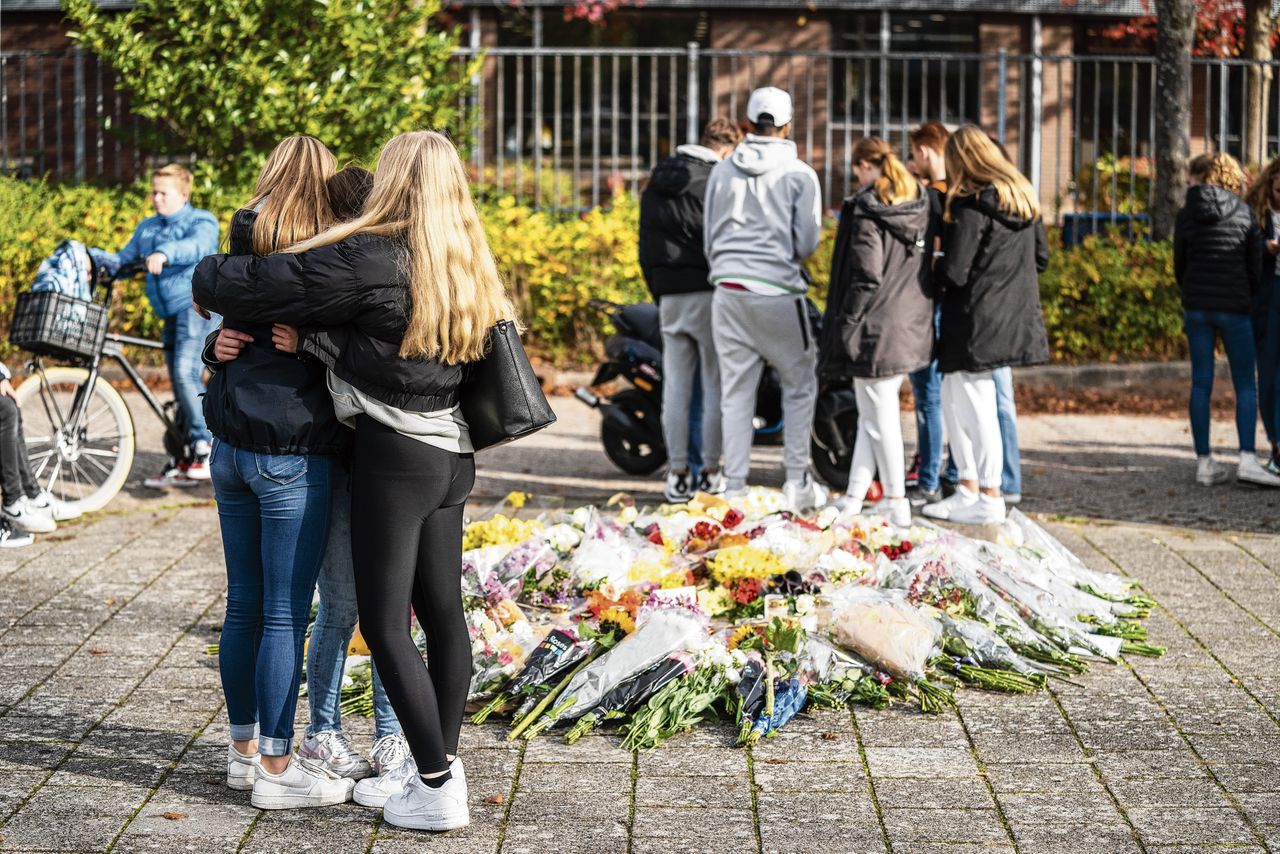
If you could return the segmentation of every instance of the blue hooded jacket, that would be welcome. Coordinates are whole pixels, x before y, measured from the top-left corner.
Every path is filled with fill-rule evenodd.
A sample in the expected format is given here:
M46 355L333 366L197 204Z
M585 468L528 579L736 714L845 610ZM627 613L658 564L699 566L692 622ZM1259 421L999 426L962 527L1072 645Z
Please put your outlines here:
M127 244L112 260L121 265L143 259L156 252L162 253L167 259L160 276L148 274L146 280L146 293L156 315L164 319L178 315L192 305L192 276L196 265L203 257L218 253L219 222L210 211L195 208L188 202L177 212L169 216L155 215L142 220Z

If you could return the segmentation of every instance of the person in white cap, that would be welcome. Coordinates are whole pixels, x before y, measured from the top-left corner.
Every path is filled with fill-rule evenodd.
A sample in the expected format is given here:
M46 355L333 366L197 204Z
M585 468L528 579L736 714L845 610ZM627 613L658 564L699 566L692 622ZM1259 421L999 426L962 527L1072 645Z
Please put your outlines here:
M729 497L747 488L757 388L766 364L776 369L783 387L785 496L794 509L803 510L822 504L827 496L808 471L810 435L817 393L816 348L809 322L803 263L818 247L821 225L820 190L816 172L798 158L796 145L788 139L793 115L792 97L780 88L766 87L751 92L746 112L753 129L732 155L715 166L709 178L704 208L704 242L714 290L713 332L720 369L724 472Z

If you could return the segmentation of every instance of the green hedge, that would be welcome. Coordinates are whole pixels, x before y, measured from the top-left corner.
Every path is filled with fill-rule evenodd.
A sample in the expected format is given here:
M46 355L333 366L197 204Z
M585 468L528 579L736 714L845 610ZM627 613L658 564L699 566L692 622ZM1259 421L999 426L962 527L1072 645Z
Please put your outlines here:
M592 297L621 301L648 299L637 259L637 203L628 196L618 197L609 211L594 210L580 216L558 215L483 195L480 208L491 244L529 327L528 342L532 351L561 365L585 364L598 357L608 326L586 303ZM1041 295L1054 358L1062 362L1178 358L1186 353L1178 297L1173 281L1169 244L1132 244L1115 235L1092 237L1071 251L1054 250L1049 270L1041 278ZM137 222L151 212L145 185L116 189L48 185L0 177L0 328L7 328L16 294L27 287L39 263L62 238L74 237L90 245L117 249L126 242ZM140 279L126 283L117 295L113 328L144 337L158 337L160 324L150 312ZM215 212L223 223L223 241L231 214L247 195L242 190L198 194L192 201ZM808 265L815 282L814 296L821 305L829 274L834 225L827 223L822 245ZM0 356L13 357L13 349L4 343Z

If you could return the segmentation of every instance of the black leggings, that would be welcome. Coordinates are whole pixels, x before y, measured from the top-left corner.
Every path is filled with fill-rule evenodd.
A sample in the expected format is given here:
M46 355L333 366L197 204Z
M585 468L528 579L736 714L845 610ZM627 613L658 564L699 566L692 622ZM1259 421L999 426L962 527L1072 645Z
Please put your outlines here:
M36 497L39 493L39 487L31 471L26 443L23 431L21 412L15 401L7 396L0 396L0 489L3 495L3 503L7 505L13 503L23 496Z
M363 415L357 419L352 474L352 548L361 632L368 644L390 702L400 722L420 773L448 771L447 753L455 755L472 672L470 642L461 596L461 560L464 506L475 480L474 457L452 453L417 441ZM410 604L426 634L430 666L426 666L409 633Z

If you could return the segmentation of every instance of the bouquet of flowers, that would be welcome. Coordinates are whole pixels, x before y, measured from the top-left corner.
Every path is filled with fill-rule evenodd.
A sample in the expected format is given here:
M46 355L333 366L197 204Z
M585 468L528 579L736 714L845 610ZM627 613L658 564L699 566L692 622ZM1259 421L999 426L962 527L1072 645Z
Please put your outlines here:
M469 691L469 699L475 700L490 694L508 681L523 665L529 653L539 642L541 635L532 625L514 602L505 599L494 607L470 610L466 613L472 645L473 673Z
M516 700L536 697L549 690L555 681L578 663L589 656L595 645L594 641L581 641L572 630L554 629L547 633L530 653L520 673L513 678L493 697L491 701L473 715L472 722L478 724L483 723L489 716Z
M684 676L693 670L695 662L691 655L683 651L674 653L649 669L609 691L595 706L584 714L566 734L565 739L566 743L572 744L604 721L621 718L654 695L668 683Z
M675 735L689 730L714 713L713 708L736 679L740 678L748 664L745 653L739 651L731 652L719 643L711 643L699 650L696 656L697 663L692 672L682 678L671 681L646 702L623 728L623 748L634 752L655 749Z

